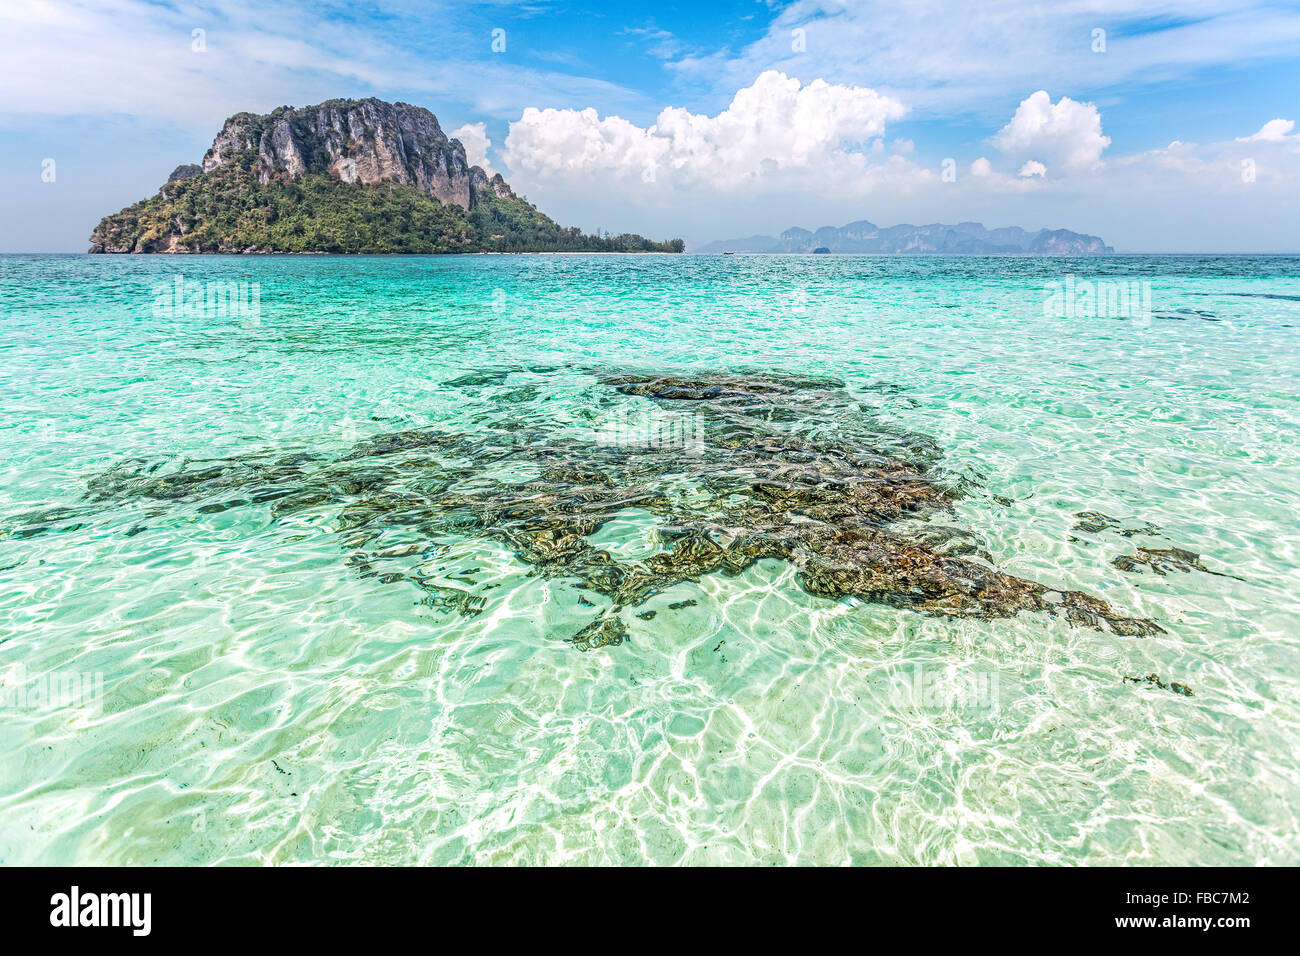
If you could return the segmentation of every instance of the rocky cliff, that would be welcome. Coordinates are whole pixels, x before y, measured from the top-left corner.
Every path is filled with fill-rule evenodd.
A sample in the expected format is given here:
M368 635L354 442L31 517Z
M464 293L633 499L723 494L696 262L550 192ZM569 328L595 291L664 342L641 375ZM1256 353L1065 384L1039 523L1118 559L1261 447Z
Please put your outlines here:
M247 150L256 150L252 170L263 186L273 179L283 182L297 180L310 170L326 173L340 182L370 184L387 182L411 185L444 203L469 210L471 202L471 171L462 144L445 136L432 112L404 103L391 104L372 98L358 101L336 100L305 108L282 107L265 116L242 112L228 119L202 161L203 172L212 172Z
M280 107L269 114L240 113L228 118L200 163L177 167L157 195L103 219L90 238L93 253L326 251L335 252L595 251L681 251L681 242L653 243L638 236L599 237L560 227L518 196L503 179L468 163L463 145L443 132L435 116L425 108L373 99L333 100L305 108Z
M725 252L800 253L824 250L834 253L917 254L1000 254L1093 255L1112 254L1114 250L1100 238L1063 229L1030 232L1018 227L988 229L980 223L965 222L954 225L937 223L919 226L907 224L881 228L865 219L837 227L825 226L813 231L797 227L787 229L778 237L760 236L709 243L696 251L708 253Z

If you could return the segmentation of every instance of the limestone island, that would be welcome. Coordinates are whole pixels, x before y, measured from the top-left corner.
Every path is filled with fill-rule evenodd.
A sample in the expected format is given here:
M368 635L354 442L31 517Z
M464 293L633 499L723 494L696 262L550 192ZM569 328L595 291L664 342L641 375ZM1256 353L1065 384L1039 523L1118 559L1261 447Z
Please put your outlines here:
M444 134L435 116L424 108L369 98L360 100L337 99L304 108L281 107L268 114L238 113L227 120L200 164L178 166L157 194L102 219L91 235L91 253L314 253L413 254L503 252L683 252L683 239L655 242L638 235L590 235L561 226L514 192L499 174L489 177L481 167L469 164L461 142Z

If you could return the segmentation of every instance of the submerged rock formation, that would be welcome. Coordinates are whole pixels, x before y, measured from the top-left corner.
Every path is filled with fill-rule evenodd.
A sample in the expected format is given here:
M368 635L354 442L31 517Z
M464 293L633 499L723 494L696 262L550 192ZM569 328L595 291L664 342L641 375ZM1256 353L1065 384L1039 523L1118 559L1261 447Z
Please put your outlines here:
M1118 556L1111 561L1120 570L1135 572L1146 566L1157 574L1163 576L1170 572L1186 572L1197 571L1223 577L1230 577L1243 580L1237 576L1212 570L1204 565L1199 554L1179 547L1159 548L1138 547L1133 554Z
M1124 676L1122 682L1126 684L1139 684L1146 683L1151 684L1163 690L1169 690L1174 693L1189 697L1196 696L1189 685L1177 681L1165 682L1156 673L1150 673L1143 677L1128 675Z
M932 520L949 511L959 492L939 466L941 452L929 438L882 425L836 380L767 373L663 375L595 370L596 379L608 389L690 419L688 432L669 431L673 440L592 441L544 428L491 427L475 435L423 428L386 433L360 441L341 455L259 453L171 469L162 462L131 460L89 480L90 510L139 498L208 512L264 505L279 519L306 509L329 508L357 572L388 581L406 581L427 592L426 605L473 615L482 610L487 599L411 566L445 539L467 536L502 541L537 574L569 580L599 612L570 639L580 649L619 644L629 637L629 620L655 593L712 574L736 574L765 558L791 563L805 592L829 599L855 598L944 617L1002 618L1033 610L1130 637L1161 632L1153 621L1127 616L1096 597L1019 578L993 568L969 532ZM591 541L604 525L630 508L658 516L658 551L640 560L620 558ZM460 379L463 388L504 381L490 376Z

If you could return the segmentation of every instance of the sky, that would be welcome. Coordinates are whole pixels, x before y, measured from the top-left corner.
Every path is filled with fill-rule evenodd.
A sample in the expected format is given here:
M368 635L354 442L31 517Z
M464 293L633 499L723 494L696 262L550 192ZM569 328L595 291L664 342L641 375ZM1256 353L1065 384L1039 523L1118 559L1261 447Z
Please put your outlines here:
M228 115L370 95L427 107L471 155L564 225L688 240L688 247L719 239L868 220L880 225L978 220L991 227L1066 228L1100 236L1121 252L1300 252L1300 3L1245 0L1090 0L947 2L928 0L817 0L666 3L482 2L235 0L212 2L129 0L0 0L0 252L84 252L97 220L155 192L176 165L199 161Z

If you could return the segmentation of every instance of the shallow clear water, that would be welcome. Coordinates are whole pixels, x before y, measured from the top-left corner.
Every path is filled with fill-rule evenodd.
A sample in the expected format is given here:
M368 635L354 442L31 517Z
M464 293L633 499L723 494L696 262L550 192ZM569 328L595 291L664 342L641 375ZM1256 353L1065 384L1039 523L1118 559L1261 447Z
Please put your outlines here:
M0 257L0 475L0 859L5 863L575 862L734 863L1300 863L1300 660L1300 399L1300 259L1235 257L987 258L763 257L29 257ZM971 491L944 520L975 532L999 569L1055 588L1084 590L1165 628L1157 637L1125 638L1036 613L1003 620L946 619L864 602L814 598L778 560L677 585L654 599L655 619L628 618L630 641L581 654L565 641L591 616L569 581L536 575L497 540L423 541L414 561L484 598L476 616L423 603L420 589L357 574L340 539L336 506L273 519L269 502L221 510L140 500L86 505L87 479L133 456L179 464L272 449L339 455L366 436L429 425L472 433L504 418L580 436L640 402L599 386L590 369L764 369L836 376L880 418L934 439ZM1069 277L1150 282L1152 316L1045 316L1046 286ZM170 315L158 302L176 279L258 283L258 314ZM657 548L653 517L631 509L597 535L609 551L635 558ZM1111 560L1140 546L1194 550L1211 571L1123 571ZM1159 527L1158 536L1073 530L1084 510ZM1125 675L1190 685L1194 697Z

